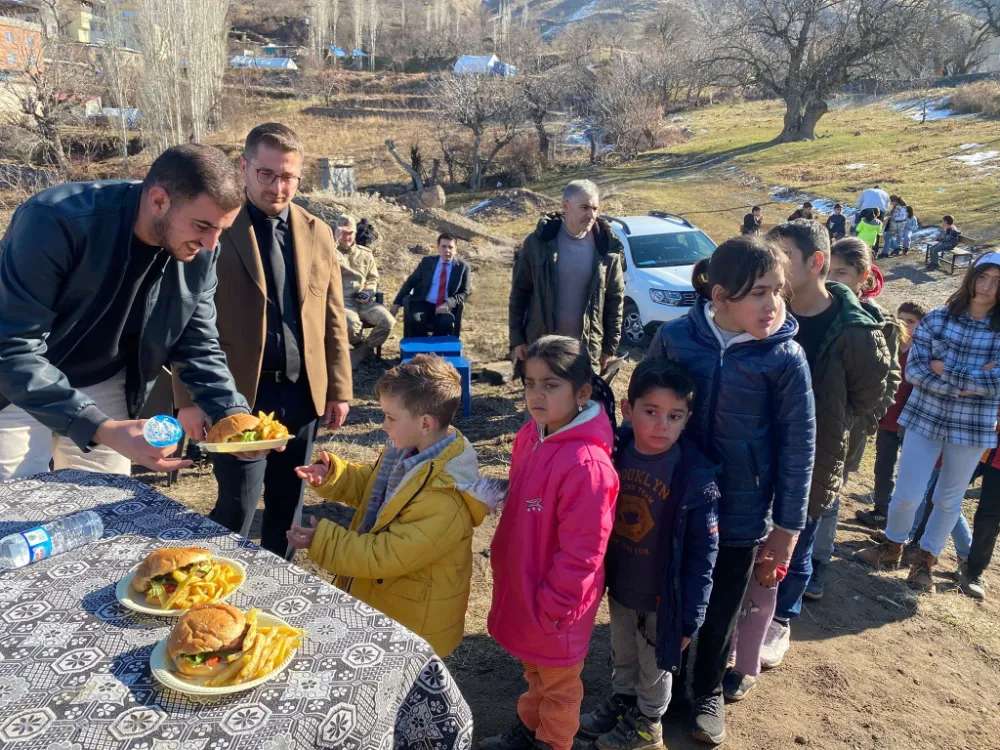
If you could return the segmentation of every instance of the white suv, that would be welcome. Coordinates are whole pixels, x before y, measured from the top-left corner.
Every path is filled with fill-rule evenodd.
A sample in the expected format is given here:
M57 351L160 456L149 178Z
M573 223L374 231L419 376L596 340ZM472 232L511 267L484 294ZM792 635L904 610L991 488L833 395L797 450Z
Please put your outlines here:
M698 260L712 255L717 246L707 235L681 216L663 212L651 212L648 216L605 217L625 247L624 265L625 269L626 297L624 306L623 343L633 346L645 346L662 323L686 314L697 298L690 281L693 267Z

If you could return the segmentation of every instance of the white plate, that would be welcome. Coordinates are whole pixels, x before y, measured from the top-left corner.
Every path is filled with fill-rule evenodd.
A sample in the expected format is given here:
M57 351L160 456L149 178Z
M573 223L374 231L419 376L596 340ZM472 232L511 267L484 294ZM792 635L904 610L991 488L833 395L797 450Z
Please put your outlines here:
M150 606L146 602L146 597L144 593L137 592L131 585L138 567L137 565L116 586L116 598L125 607L147 615L171 617L179 617L189 610L183 609L164 609ZM228 565L241 574L242 580L234 590L214 603L225 601L245 583L247 575L246 570L242 563L235 559L219 557L213 557L213 561Z
M233 443L199 443L198 445L201 449L211 453L237 453L270 450L285 446L291 439L291 437L261 441Z
M230 686L214 687L207 687L203 685L210 677L184 678L175 673L174 661L167 654L167 639L158 642L150 655L150 668L155 679L167 688L191 695L202 696L222 696L247 691L273 679L286 669L297 654L298 649L291 652L282 663L278 664L272 672L258 679ZM272 626L289 625L279 617L262 612L257 616L258 624L262 626Z

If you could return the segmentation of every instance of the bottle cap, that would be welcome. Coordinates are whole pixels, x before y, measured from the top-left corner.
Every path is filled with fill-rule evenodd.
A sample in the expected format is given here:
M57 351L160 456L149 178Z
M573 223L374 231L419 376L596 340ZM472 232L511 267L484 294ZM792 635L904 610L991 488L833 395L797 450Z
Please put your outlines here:
M146 440L150 445L160 448L176 445L183 437L183 429L178 420L171 416L165 415L157 415L147 420L143 429L143 433Z

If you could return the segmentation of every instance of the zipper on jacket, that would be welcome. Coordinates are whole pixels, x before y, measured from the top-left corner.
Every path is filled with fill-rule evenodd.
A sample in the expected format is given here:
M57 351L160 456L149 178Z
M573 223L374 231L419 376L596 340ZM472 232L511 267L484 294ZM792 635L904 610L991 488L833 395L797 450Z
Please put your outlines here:
M752 444L748 443L747 448L751 471L753 475L756 489L760 489L760 477L758 465L755 452Z
M717 404L721 381L721 375L726 349L722 347L719 354L719 361L717 370L713 377L712 390L709 413L709 427L707 439L707 445L712 446L714 439L714 429L715 423L714 416Z

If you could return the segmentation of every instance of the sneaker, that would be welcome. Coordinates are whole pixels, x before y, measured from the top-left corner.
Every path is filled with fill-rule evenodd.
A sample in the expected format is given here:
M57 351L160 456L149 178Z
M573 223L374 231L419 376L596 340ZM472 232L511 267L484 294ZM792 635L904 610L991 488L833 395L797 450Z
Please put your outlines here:
M899 567L904 548L903 544L887 540L876 545L859 551L853 556L857 561L876 569L895 569Z
M860 510L855 513L856 520L867 527L875 529L884 530L887 522L887 516L877 510L868 511L866 510Z
M925 268L926 271L931 271L940 270L940 265L935 263L930 263L932 264L928 264Z
M935 589L932 572L936 559L931 553L921 550L917 560L912 566L907 577L907 583L910 587L922 592L929 593L933 593Z
M790 624L773 620L769 625L761 651L760 661L762 669L773 669L780 665L790 645Z
M622 718L614 728L597 739L594 746L599 750L664 750L662 727L660 720L647 717L640 712L637 707L631 707L624 714Z
M723 681L723 694L727 702L738 702L743 700L755 686L757 681L757 677L745 676L734 670L730 670L726 675Z
M819 601L823 598L825 581L826 565L818 560L812 559L813 571L806 588L803 594L804 598L813 601Z
M979 601L985 601L985 586L981 575L969 576L967 569L962 569L959 575L959 587L963 594Z
M712 695L696 699L693 708L692 734L695 739L708 744L717 745L722 743L726 738L725 725L725 707L723 695Z
M500 734L480 741L478 746L479 750L534 750L536 743L535 735L518 719L516 723Z
M585 738L594 739L612 731L619 724L629 707L620 695L612 694L595 710L580 717L580 723L579 734Z

